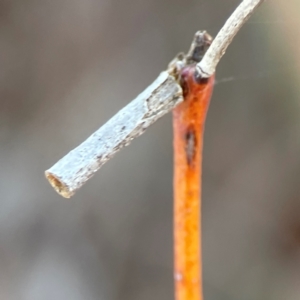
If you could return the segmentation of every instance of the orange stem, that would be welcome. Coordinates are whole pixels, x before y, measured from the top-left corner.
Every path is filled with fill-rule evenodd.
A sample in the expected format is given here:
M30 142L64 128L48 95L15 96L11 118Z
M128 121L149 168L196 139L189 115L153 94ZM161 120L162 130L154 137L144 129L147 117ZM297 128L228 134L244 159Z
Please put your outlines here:
M181 72L181 79L184 95L184 102L173 110L174 148L174 215L175 262L175 288L176 300L203 300L202 279L202 271L200 239L201 235L200 214L201 196L201 175L202 153L203 137L205 120L214 83L214 76L199 83L195 81L194 74L195 67L191 65L184 68Z

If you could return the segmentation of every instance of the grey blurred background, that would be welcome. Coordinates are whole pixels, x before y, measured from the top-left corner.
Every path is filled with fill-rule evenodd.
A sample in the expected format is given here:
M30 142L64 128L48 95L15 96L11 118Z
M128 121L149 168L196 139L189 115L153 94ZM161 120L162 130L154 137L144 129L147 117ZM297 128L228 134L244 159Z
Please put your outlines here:
M89 0L0 0L0 295L0 300L62 300L173 299L172 252L172 136L171 115L164 117L102 168L71 200L62 199L45 180L44 171L82 141L145 88L179 51L187 51L195 30L206 29L214 36L239 2L231 0L149 0L145 1ZM217 82L207 120L203 173L203 246L205 299L224 300L279 299L300 300L300 98L300 5L298 0L273 0L265 3L239 33L218 67Z

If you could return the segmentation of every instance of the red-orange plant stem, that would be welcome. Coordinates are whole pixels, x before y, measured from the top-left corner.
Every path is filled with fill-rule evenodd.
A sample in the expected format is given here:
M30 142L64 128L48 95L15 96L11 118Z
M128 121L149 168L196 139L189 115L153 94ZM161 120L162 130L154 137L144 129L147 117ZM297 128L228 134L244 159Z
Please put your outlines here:
M203 300L202 283L201 242L201 222L200 218L201 200L201 173L203 136L205 120L213 88L214 76L199 83L194 78L194 66L187 66L181 73L181 79L184 95L184 102L173 110L174 148L174 226L175 268L174 272L176 300Z

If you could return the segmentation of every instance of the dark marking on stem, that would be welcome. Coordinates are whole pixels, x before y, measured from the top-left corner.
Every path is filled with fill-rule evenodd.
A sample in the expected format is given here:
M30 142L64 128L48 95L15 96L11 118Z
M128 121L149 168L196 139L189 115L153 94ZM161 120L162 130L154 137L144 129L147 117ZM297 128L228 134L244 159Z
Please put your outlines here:
M194 68L190 66L187 66L181 70L180 77L180 83L179 81L181 88L182 86L182 93L185 101L186 98L187 100L187 97L190 91L188 81L188 76L189 78L191 68Z
M186 133L185 136L186 144L185 149L187 161L189 166L191 167L193 163L195 157L196 151L196 137L195 132L193 128L189 128Z
M203 77L201 73L199 72L198 68L195 68L194 75L194 80L195 80L197 84L204 84L208 83L209 79L210 78Z
M185 100L189 92L189 87L185 77L185 74L181 74L180 83L181 88L182 86L182 93Z

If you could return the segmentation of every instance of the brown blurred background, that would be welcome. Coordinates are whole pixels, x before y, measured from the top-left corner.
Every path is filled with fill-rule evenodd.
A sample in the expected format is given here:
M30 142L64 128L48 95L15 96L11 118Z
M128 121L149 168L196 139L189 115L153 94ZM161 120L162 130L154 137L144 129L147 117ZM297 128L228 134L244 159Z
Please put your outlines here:
M239 2L231 0L149 0L145 1L89 0L0 0L0 7L0 300L92 300L96 299L123 300L173 299L172 252L172 138L171 115L163 118L101 169L71 200L62 199L44 179L44 170L81 142L147 86L179 51L187 51L195 30L206 29L214 36ZM207 121L204 159L203 228L204 282L205 300L300 300L300 294L300 72L300 5L298 0L273 0L265 3L242 29L219 65L215 89Z

